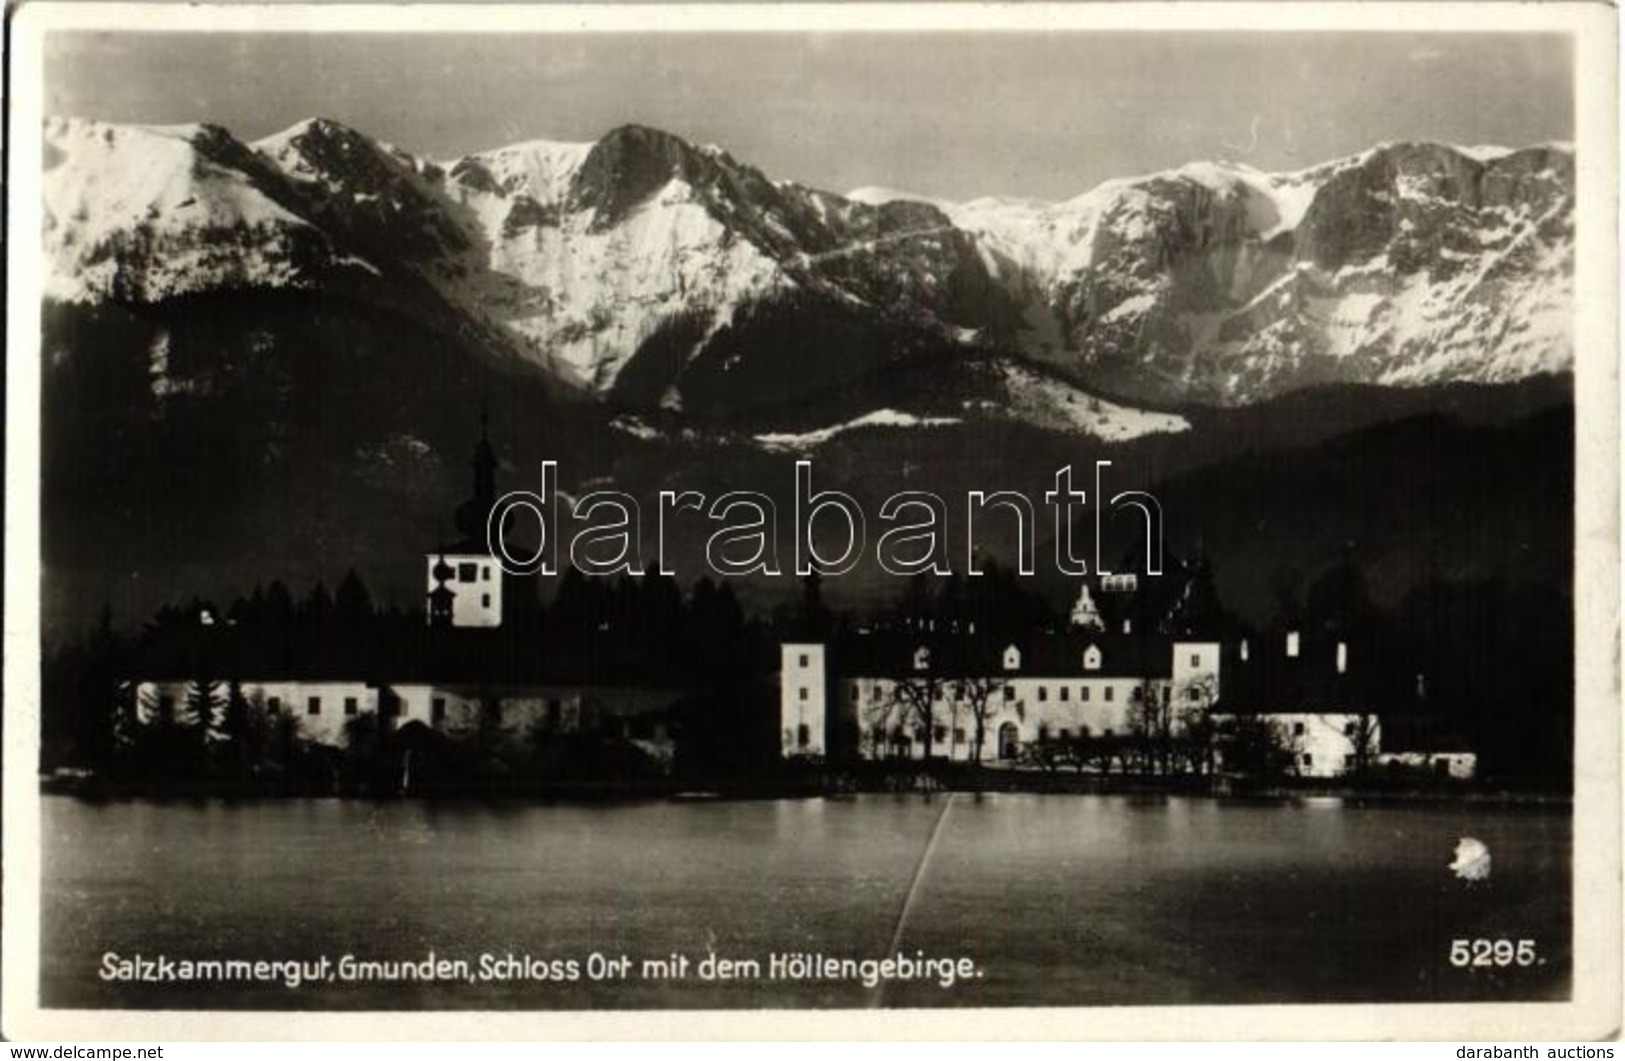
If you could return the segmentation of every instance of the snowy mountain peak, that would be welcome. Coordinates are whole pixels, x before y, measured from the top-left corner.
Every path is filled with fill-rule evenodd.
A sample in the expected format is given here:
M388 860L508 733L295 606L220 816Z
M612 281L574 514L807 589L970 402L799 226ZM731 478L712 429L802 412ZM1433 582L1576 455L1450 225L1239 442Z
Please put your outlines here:
M456 181L473 190L500 196L526 196L540 204L558 204L567 196L571 180L594 146L593 142L577 143L535 140L474 154L441 165Z
M877 185L855 188L847 193L845 198L853 202L875 206L879 206L894 202L914 202L927 204L946 210L954 205L945 200L929 196Z
M351 128L336 120L320 116L311 116L296 122L285 128L253 142L251 146L259 150L273 151L278 146L306 136L360 136Z
M302 180L321 180L353 183L380 179L392 168L417 169L416 160L407 153L334 120L318 117L305 120L253 143L254 150L275 162L289 176Z
M64 301L147 301L221 287L282 286L308 281L311 266L323 256L322 238L292 207L285 191L256 166L251 152L222 129L207 125L133 126L55 117L44 128L46 166L44 244L51 266L46 279L47 296Z
M1395 143L1291 173L1266 173L1239 161L1209 161L1102 183L1061 203L984 196L961 204L874 186L839 196L766 175L726 153L644 125L621 125L590 144L532 140L439 163L415 156L330 119L311 118L247 146L215 126L132 127L65 118L46 122L48 295L62 300L152 301L187 293L254 287L323 287L375 299L594 391L634 404L692 407L702 393L723 404L844 384L924 344L1021 355L1072 381L1135 399L1240 403L1327 381L1419 383L1511 380L1572 365L1574 155L1565 144L1514 149Z

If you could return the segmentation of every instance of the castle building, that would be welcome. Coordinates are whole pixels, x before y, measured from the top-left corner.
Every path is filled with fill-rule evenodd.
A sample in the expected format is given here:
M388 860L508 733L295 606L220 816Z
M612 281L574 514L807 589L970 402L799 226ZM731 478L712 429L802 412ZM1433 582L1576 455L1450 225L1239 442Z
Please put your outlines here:
M1195 709L1208 710L1217 701L1221 672L1219 642L1086 631L1035 635L991 643L969 634L897 631L863 636L837 648L818 643L787 643L782 646L781 751L786 756L827 756L834 747L863 758L1016 760L1027 745L1074 737L1127 735L1135 727L1137 712L1176 718Z
M455 525L461 537L458 542L425 555L427 583L427 621L432 625L466 628L493 628L502 625L504 610L504 585L513 579L499 566L490 549L488 520L497 500L495 477L498 463L489 440L486 417L482 414L481 438L472 457L473 495L455 510Z
M497 499L497 462L482 418L482 431L471 462L473 492L454 512L460 539L425 553L427 623L391 627L388 637L367 638L352 630L313 630L294 621L285 629L247 630L216 621L212 611L202 613L187 642L150 652L135 682L137 710L144 722L161 718L183 723L200 696L211 698L216 718L224 713L228 696L239 696L256 714L291 725L301 740L343 747L358 720L383 719L393 731L415 723L449 739L520 746L544 737L592 734L632 741L653 761L669 764L674 746L670 716L682 690L639 683L609 662L542 651L536 580L503 572L491 551L485 526Z
M1459 740L1409 741L1418 708L1398 694L1380 645L1350 623L1285 624L1258 639L1220 620L1201 568L1167 604L1140 599L1138 581L1119 573L1083 586L1071 611L1069 629L996 639L926 620L831 641L788 641L781 646L780 751L785 759L975 760L992 765L1019 765L1032 749L1087 738L1184 738L1199 732L1212 741L1214 769L1242 770L1237 743L1219 739L1219 734L1263 733L1282 772L1305 778L1332 778L1371 771L1418 770L1459 779L1474 776L1477 758ZM1386 716L1397 714L1396 740L1384 747Z

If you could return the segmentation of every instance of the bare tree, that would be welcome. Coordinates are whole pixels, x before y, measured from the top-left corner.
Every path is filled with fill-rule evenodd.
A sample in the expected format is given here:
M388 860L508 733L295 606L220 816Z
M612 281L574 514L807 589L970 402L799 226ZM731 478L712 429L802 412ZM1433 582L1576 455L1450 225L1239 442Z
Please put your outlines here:
M897 734L902 732L907 722L906 704L911 702L911 698L898 696L889 688L884 686L866 701L863 711L862 728L875 758L888 758L892 756Z
M1163 695L1164 686L1153 679L1146 678L1134 689L1134 701L1130 713L1131 735L1139 742L1142 759L1142 769L1146 772L1169 773L1172 765L1174 732L1174 712L1169 698Z
M886 699L895 711L897 719L906 727L912 727L921 734L924 751L923 759L929 760L933 757L936 717L936 705L946 694L948 682L928 666L895 675L890 683Z
M979 765L983 756L988 727L996 709L995 695L1002 691L1005 682L1001 677L985 674L964 674L953 681L953 694L957 703L963 703L972 724L972 739L971 760Z
M866 742L872 758L882 758L886 756L889 745L889 735L894 725L892 705L889 698L875 698L864 704L860 726L860 740Z
M1175 693L1179 699L1177 723L1187 768L1198 775L1212 773L1214 767L1216 731L1211 715L1218 696L1218 680L1215 674L1203 674L1189 680Z
M1369 772L1378 752L1380 736L1380 724L1377 714L1363 711L1345 724L1344 734L1351 744L1350 763L1346 773L1362 776Z

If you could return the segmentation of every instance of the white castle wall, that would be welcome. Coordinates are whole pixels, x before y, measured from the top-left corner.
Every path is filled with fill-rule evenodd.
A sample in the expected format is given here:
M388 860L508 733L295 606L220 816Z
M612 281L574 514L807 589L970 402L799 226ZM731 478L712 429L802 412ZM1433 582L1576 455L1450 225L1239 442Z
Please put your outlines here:
M780 713L781 717L781 754L786 757L824 757L827 753L827 675L825 646L818 643L787 643L781 645Z
M528 739L538 733L600 732L658 744L670 742L667 711L675 695L664 690L617 687L532 686L494 689L471 686L408 683L383 687L390 693L395 727L416 721L452 736L463 736L485 727L509 740ZM351 720L378 712L383 692L380 687L357 681L240 681L244 700L267 715L293 718L300 738L341 747L347 740L345 727ZM190 725L186 700L194 684L189 680L142 682L137 688L139 711L148 722L161 713L166 696L178 724ZM222 681L215 690L217 718L223 717L229 687ZM489 721L485 718L487 702L498 704Z
M239 683L244 699L253 707L269 716L293 718L298 736L320 743L338 746L345 743L345 725L351 719L377 711L378 688L359 681L270 681L243 681ZM186 702L194 683L188 680L142 682L137 687L138 710L144 721L151 721L164 711L163 702L167 697L175 720L182 725L190 724ZM223 717L229 690L228 683L221 681L215 689L217 718Z

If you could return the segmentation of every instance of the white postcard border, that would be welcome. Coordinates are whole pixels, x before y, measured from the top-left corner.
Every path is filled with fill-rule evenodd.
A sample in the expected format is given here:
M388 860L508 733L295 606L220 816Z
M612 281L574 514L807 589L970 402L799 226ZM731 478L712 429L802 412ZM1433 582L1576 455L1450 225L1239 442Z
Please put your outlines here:
M1355 1039L1592 1039L1615 1033L1621 1015L1619 498L1617 10L1601 3L1244 3L676 5L550 6L184 5L41 2L11 10L10 157L6 455L3 1032L11 1039L588 1039L824 1038ZM41 262L32 234L41 230L41 142L44 35L53 30L94 28L184 31L434 32L691 32L728 30L849 32L1137 30L1566 33L1575 43L1577 185L1576 365L1576 741L1573 852L1574 912L1572 1002L1524 1003L1118 1007L1087 1009L341 1013L42 1010L38 1005L40 880L39 713L39 435Z

